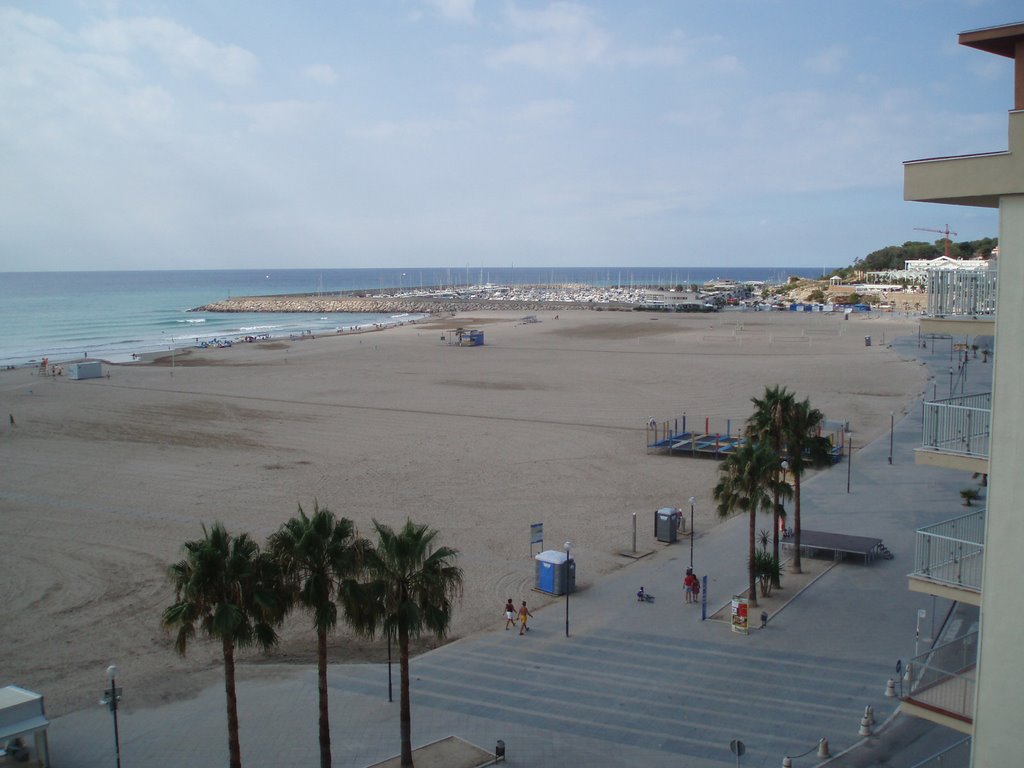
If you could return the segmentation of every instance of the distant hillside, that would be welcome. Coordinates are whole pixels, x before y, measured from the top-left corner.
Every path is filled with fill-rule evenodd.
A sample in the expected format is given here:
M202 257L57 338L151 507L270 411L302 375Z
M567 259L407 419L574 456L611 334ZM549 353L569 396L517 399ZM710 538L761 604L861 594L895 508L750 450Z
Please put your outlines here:
M945 239L940 239L932 243L909 241L900 246L889 246L871 253L855 262L852 266L838 269L831 274L846 277L857 272L882 271L893 269L903 269L907 260L932 259L945 254ZM993 248L998 245L998 238L984 238L979 240L951 243L949 255L953 258L974 258L979 256L989 258Z

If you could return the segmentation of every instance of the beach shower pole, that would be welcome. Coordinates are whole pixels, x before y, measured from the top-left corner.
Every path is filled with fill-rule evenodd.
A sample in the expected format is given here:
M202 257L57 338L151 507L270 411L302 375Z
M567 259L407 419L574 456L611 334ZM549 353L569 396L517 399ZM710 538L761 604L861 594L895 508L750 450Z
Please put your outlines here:
M894 411L890 411L890 449L888 459L888 463L891 465L893 462L893 451L894 429Z
M566 597L565 608L565 630L566 638L570 637L569 630L569 596L570 592L569 577L570 570L569 563L571 545L571 541L565 541L564 546L566 555L565 566L565 581L564 585Z
M694 511L695 497L689 497L690 509L690 569L692 570L694 561L693 557L694 551Z
M110 682L110 689L104 692L104 697L100 702L101 705L107 705L112 713L114 730L116 762L117 768L121 768L118 721L118 704L121 694L121 689L116 687L116 679L117 669L116 665L110 665L107 669L107 675Z

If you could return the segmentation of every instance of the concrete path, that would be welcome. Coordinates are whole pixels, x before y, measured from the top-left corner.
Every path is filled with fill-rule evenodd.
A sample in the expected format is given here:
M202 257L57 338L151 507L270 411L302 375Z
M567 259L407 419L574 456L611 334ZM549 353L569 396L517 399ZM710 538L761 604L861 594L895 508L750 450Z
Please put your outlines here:
M972 480L960 473L913 465L913 449L920 444L922 410L918 406L895 424L891 466L888 437L855 452L850 474L845 461L804 483L803 525L808 528L880 537L896 557L866 565L846 562L832 569L774 618L767 628L738 636L723 622L700 620L700 606L683 604L680 581L690 556L685 541L637 561L570 598L570 638L565 638L565 604L559 601L537 612L527 636L501 628L452 643L412 661L413 745L455 735L489 749L503 739L510 766L736 766L729 742L744 741L743 766L780 766L785 755L811 754L794 759L794 766L815 766L814 747L825 736L834 755L859 743L858 729L865 706L872 705L878 725L893 715L896 701L884 697L887 678L895 676L896 660L913 657L917 609L929 612L921 633L928 636L949 605L908 591L906 575L912 569L915 528L964 513L957 493ZM260 767L318 764L315 669L247 666L238 671L243 764ZM124 767L220 766L227 762L223 687L219 685L197 692L195 698L144 711L131 708L131 682L126 680L126 703L119 722ZM336 766L367 766L399 752L397 664L394 703L387 702L387 668L381 665L334 665L330 672L333 758ZM708 575L708 615L745 587L746 520L736 517L695 539L696 572ZM98 706L56 719L51 726L52 763L59 768L92 768L114 764L112 724L108 710ZM911 765L960 735L916 723L889 727L867 741L876 754L890 754L890 766ZM928 365L941 389L949 372L948 341L923 351L915 337L895 340L893 348ZM968 391L985 391L991 365L971 360ZM652 604L638 603L634 595L641 584L658 599ZM850 766L856 750L834 762ZM579 579L586 583L586 562L579 562Z

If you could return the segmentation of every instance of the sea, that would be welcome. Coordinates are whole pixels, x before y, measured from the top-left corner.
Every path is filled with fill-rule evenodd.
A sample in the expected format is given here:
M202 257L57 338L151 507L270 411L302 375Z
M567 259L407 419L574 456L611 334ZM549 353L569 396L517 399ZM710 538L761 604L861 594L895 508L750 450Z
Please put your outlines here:
M825 268L750 267L746 268L668 267L466 268L424 268L34 272L0 273L0 368L35 365L44 358L56 363L85 357L123 363L144 355L248 336L286 337L302 333L323 334L346 328L405 322L413 317L382 314L232 313L195 312L197 307L229 297L307 294L332 294L343 291L363 291L373 294L413 292L435 287L456 288L477 285L587 284L595 287L624 286L673 286L719 280L783 283L791 276L814 278L827 273Z

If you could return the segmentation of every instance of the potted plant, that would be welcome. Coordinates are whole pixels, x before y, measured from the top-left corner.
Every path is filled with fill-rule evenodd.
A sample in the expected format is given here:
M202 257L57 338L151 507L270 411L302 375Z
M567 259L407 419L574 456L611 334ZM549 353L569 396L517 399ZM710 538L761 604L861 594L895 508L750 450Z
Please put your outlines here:
M972 506L972 501L976 500L980 495L978 490L972 487L968 487L960 490L960 495L963 499L963 506Z

